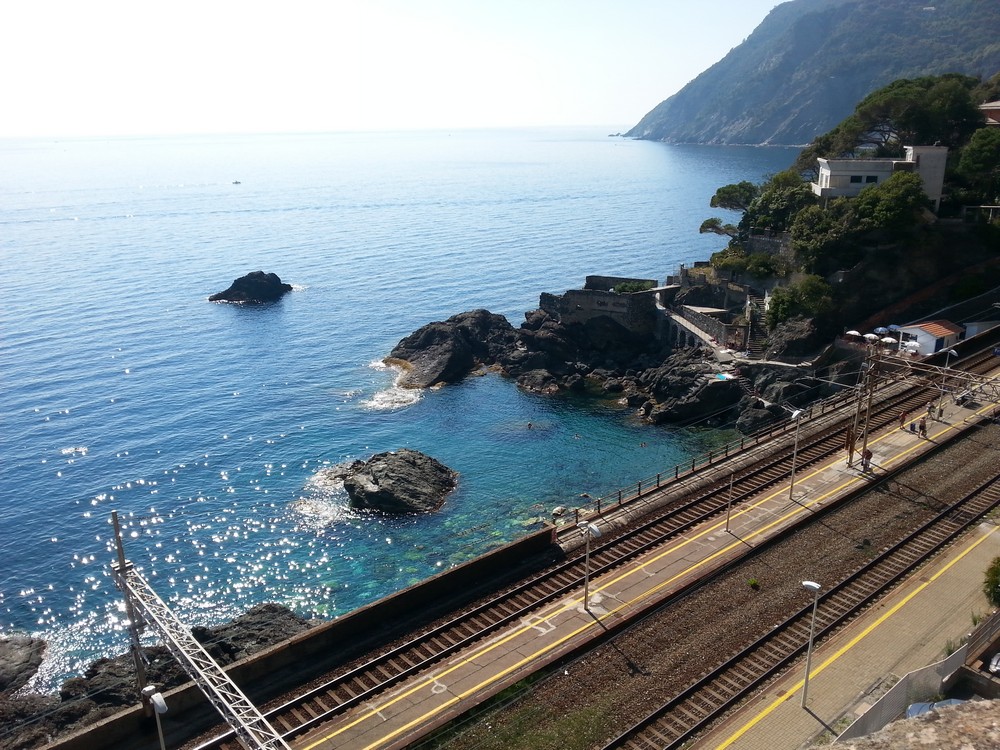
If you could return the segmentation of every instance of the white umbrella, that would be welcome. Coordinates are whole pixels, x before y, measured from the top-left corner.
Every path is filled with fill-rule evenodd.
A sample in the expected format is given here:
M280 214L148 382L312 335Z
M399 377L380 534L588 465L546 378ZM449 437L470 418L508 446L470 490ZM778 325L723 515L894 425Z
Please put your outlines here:
M863 336L866 340L870 341L874 341L880 338L879 337L879 336L873 333L867 333Z
M887 336L880 339L881 342L887 344L895 344L897 343L897 339L890 337Z
M860 332L856 330L848 330L845 335L852 336L861 336Z

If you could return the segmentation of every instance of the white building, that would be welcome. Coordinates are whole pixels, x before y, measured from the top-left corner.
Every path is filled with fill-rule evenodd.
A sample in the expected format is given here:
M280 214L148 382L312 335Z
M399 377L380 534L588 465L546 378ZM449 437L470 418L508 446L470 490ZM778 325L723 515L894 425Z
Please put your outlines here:
M1000 125L1000 100L989 102L980 105L979 108L984 114L987 126L996 126Z
M917 173L923 181L923 189L938 210L941 197L948 150L945 146L905 146L905 159L878 158L834 159L819 158L819 175L816 182L811 183L812 191L822 199L837 197L856 197L864 187L882 183L895 172L904 171Z
M935 320L900 327L905 341L916 341L919 346L918 353L925 356L951 348L960 341L964 332L963 327L946 320Z

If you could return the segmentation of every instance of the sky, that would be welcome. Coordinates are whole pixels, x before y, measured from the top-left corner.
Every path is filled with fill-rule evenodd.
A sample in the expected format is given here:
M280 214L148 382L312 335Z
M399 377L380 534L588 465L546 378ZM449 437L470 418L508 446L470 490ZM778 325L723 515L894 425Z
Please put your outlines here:
M10 0L0 11L0 137L97 136L199 133L308 132L582 125L604 125L623 131L743 41L780 0L635 0L625 3L591 0L226 0L92 0Z

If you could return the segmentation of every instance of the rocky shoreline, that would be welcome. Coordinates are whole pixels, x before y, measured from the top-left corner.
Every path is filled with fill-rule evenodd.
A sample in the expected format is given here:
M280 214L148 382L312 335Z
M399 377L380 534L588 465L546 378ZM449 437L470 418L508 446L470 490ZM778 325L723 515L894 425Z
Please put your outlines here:
M45 695L22 690L41 665L45 642L22 635L0 641L0 725L5 732L0 746L6 750L25 750L49 743L56 736L79 729L102 719L138 702L134 664L130 655L103 658L91 663L82 676L71 678L63 683L57 695ZM225 666L283 641L311 627L312 622L277 604L263 604L255 607L226 624L213 628L194 626L192 634L219 664ZM163 645L142 649L148 661L147 681L165 690L189 682L187 675Z
M480 309L461 313L444 321L427 324L400 341L384 361L403 370L399 382L403 387L426 388L456 383L477 370L487 367L515 380L523 390L547 395L570 391L614 399L650 424L700 424L711 426L734 423L740 431L748 434L787 417L788 406L798 407L854 384L856 376L842 377L840 365L818 368L771 362L732 361L722 364L710 346L671 347L654 336L637 334L609 317L595 317L583 323L561 321L559 315L540 309L525 314L525 322L516 330L504 316ZM805 340L813 333L806 321L797 321L786 333L789 339Z

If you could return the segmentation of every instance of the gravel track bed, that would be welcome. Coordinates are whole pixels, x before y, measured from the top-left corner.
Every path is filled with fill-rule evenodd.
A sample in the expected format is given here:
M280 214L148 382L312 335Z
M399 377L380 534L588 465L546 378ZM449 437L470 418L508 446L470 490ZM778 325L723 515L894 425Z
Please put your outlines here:
M935 514L946 499L958 498L996 472L1000 427L991 424L962 437L923 462L878 485L848 505L829 512L784 541L760 553L681 600L661 609L616 639L566 665L509 697L505 705L468 722L458 734L421 744L458 750L492 748L521 748L562 750L595 747L623 732L714 665L761 636L806 602L800 581L807 579L828 582L839 580L868 562L877 551L894 543ZM748 585L751 578L760 582L756 590Z

